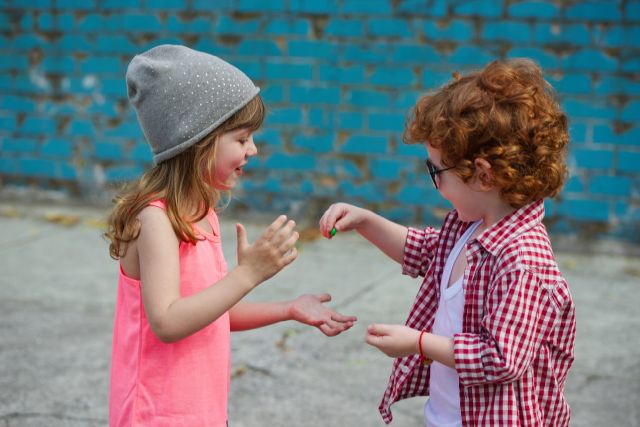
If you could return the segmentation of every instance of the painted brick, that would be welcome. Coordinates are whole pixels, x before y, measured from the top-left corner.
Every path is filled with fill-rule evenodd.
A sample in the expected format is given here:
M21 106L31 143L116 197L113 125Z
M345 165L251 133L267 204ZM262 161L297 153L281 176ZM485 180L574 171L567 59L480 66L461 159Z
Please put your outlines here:
M402 187L395 197L398 202L405 204L414 205L418 205L423 204L425 200L433 200L433 198L430 198L430 192L426 184L420 185L409 184Z
M423 70L422 83L425 88L435 89L443 85L451 80L452 76L451 72L436 72L429 69Z
M360 185L356 185L348 181L342 181L339 186L339 190L343 192L348 198L354 198L368 202L381 202L384 200L384 196L378 185L371 183L367 183Z
M229 59L233 64L235 66L242 71L249 77L253 80L263 80L265 77L265 72L263 69L263 64L254 60L234 60ZM210 50L204 49L199 49L208 52L212 52L218 56L222 55L226 57L226 51L220 52L215 48Z
M214 3L210 0L191 0L193 9L199 11L206 11L217 12L235 9L236 5L236 0L216 0Z
M361 45L345 44L342 47L343 51L342 58L346 61L351 61L367 63L380 64L388 63L390 58L388 53L393 48L392 44L384 43L366 43Z
M288 44L289 55L295 57L309 57L316 58L333 59L338 56L338 45L332 42L322 41L290 41Z
M424 24L423 29L425 36L429 39L439 41L443 40L448 41L453 41L464 42L469 41L473 38L474 32L473 24L471 22L462 20L454 20L445 24L438 22L429 21Z
M56 177L57 179L68 180L72 180L74 181L78 179L78 174L75 168L71 164L67 163L59 163L57 166Z
M398 160L381 159L377 158L373 158L369 163L369 167L372 176L376 179L389 180L398 179L402 170L406 167L404 163Z
M160 32L164 29L157 16L152 15L128 13L121 18L121 29L127 31L135 33Z
M438 63L443 60L442 55L436 51L433 47L427 45L409 44L394 44L393 48L392 57L394 63L414 63L422 65L425 63Z
M570 70L577 70L582 71L586 70L599 71L615 71L618 65L616 59L607 55L601 51L593 49L585 49L577 52L577 53L567 56L563 63L563 68Z
M336 0L327 0L323 1L309 0L289 0L289 6L292 12L297 13L324 14L329 14L336 10L337 7ZM283 8L279 10L283 10Z
M563 109L572 119L579 118L589 118L610 119L614 119L616 116L616 112L610 108L603 102L566 97L561 103Z
M119 182L124 182L133 180L138 178L142 174L143 170L140 166L134 165L127 165L123 166L113 166L106 169L105 174L106 181L110 183Z
M124 156L123 147L121 144L118 144L106 142L94 142L94 155L96 159L103 160L122 160Z
M413 34L406 21L401 19L387 19L370 19L368 23L368 31L371 36L378 37L398 37L405 38L409 37Z
M8 138L3 138L1 141L2 152L6 154L7 153L27 153L36 152L39 145L38 141L36 139L18 138L20 139Z
M273 153L265 162L264 167L270 170L282 170L282 169L303 171L308 170L313 170L315 167L315 159L314 155L301 154L293 155L282 153Z
M309 135L297 134L292 139L292 145L295 147L302 148L306 151L317 153L322 153L331 152L333 149L333 142L334 138L332 134L318 135Z
M370 81L373 85L384 86L400 87L400 88L413 85L415 81L415 77L412 69L408 68L394 67L377 67L372 73L370 77Z
M571 176L567 181L564 186L563 191L565 193L582 193L585 191L585 187L580 177L576 176Z
M636 56L635 56L623 61L621 68L622 71L625 72L637 73L640 72L640 59Z
M574 149L572 152L575 157L578 168L601 169L607 169L612 167L613 163L613 154L611 151L601 150Z
M362 128L363 124L363 114L358 112L340 112L338 115L338 127L341 129L345 129L358 130Z
M640 152L622 151L618 153L617 171L624 172L631 172L636 173L640 172Z
M5 71L14 70L20 72L25 72L29 67L28 58L24 56L6 55L0 55L0 70Z
M455 15L476 16L487 18L495 18L501 16L503 12L503 8L502 1L492 0L472 0L470 1L466 1L453 6L453 12Z
M66 158L70 157L73 153L73 144L67 139L60 139L57 138L48 140L40 149L39 152L43 155L47 157L60 158Z
M339 151L346 153L359 154L387 153L388 149L388 139L380 136L364 135L360 135L356 134L349 137L345 142Z
M617 94L632 95L640 95L640 82L634 81L623 77L611 76L604 76L595 84L595 93L598 95L608 96Z
M20 96L15 96L7 94L3 94L0 98L0 110L12 111L19 112L33 112L36 108L36 103L29 98L24 97Z
M266 28L266 33L273 35L290 35L305 36L311 34L311 29L309 21L304 19L275 19L269 22L268 26Z
M17 51L25 51L30 50L36 48L44 48L48 46L48 43L41 38L33 35L27 34L23 34L15 37L13 39L9 38L9 40L13 48Z
M593 131L593 136L594 142L606 144L627 145L638 145L640 141L640 127L635 127L619 134L614 132L610 126L604 125L595 125Z
M426 149L424 145L420 144L406 144L401 141L399 141L396 147L396 153L401 156L410 156L416 158L426 158Z
M69 74L73 72L75 68L75 62L74 58L70 57L56 56L46 56L43 60L40 66L41 70L47 73L64 74Z
M103 56L101 57L92 55L86 58L81 65L81 73L85 74L94 73L111 73L120 75L124 75L126 71L126 65L121 62L120 58L113 56Z
M261 88L261 92L260 93L263 99L268 105L274 103L279 103L285 101L284 87L281 85L275 84L271 84L265 88Z
M31 135L40 134L49 136L55 133L57 126L57 121L51 118L30 116L25 119L20 128L21 133Z
M532 40L530 25L524 23L504 21L502 22L486 22L481 33L481 37L486 40L493 41L505 41L516 44L519 43L528 43Z
M132 120L124 122L112 128L104 130L104 135L108 137L125 138L136 140L143 140L144 136L137 122Z
M613 7L610 1L584 1L571 6L568 6L565 12L565 16L571 20L600 22L615 21L621 21L621 16L619 7Z
M520 47L518 48L514 48L509 51L507 56L511 58L529 58L533 60L543 68L543 70L558 69L560 66L560 59L552 53L538 48Z
M294 86L290 88L290 100L295 103L308 104L325 104L336 105L340 103L340 92L339 88L331 87L306 87Z
M257 19L240 20L236 20L226 15L223 15L219 17L214 29L215 34L229 34L234 35L255 34L260 26L261 20Z
M187 20L183 20L174 15L169 15L167 19L166 26L169 31L173 32L186 34L193 33L211 33L213 30L213 24L209 18L201 18L203 17Z
M346 14L386 15L390 15L392 12L391 0L350 0L342 3L341 11Z
M307 119L307 123L310 127L314 127L325 131L334 127L335 118L335 114L332 108L329 112L323 108L309 108Z
M10 158L5 158L4 156L0 158L0 173L4 175L14 176L19 175L19 170L18 159Z
M616 27L610 28L604 33L603 38L605 44L614 47L621 47L625 46L630 47L637 47L640 39L640 26L626 26L624 27Z
M592 199L568 199L558 204L558 212L571 218L581 221L607 221L609 218L610 207L608 202Z
M302 122L302 111L298 108L274 108L270 110L269 121L269 125L300 125Z
M17 162L17 168L20 174L26 176L49 178L55 178L56 166L55 161L46 159L30 158L20 158Z
M140 0L100 0L100 8L108 10L116 9L133 8L140 8L141 4Z
M92 45L94 52L103 53L116 53L120 54L125 53L132 57L138 53L138 47L134 45L126 35L112 34L100 34L96 36L95 41Z
M408 91L401 93L396 93L393 99L391 106L393 109L402 111L407 112L414 107L421 94L416 91Z
M352 65L337 67L333 65L320 65L319 72L319 78L321 81L325 81L337 84L351 84L363 82L365 79L365 67L362 65L358 65L352 64Z
M396 133L401 134L404 128L404 124L405 116L402 114L392 114L372 113L368 115L368 126L370 130L379 131L387 131L398 132Z
M640 122L640 100L636 100L627 104L622 111L620 118L626 121Z
M483 66L499 57L499 55L485 47L479 46L463 46L456 49L448 58L448 62L452 64L468 65L478 67Z
M569 73L571 74L566 74L561 77L557 78L550 76L547 79L558 93L567 94L588 94L592 92L592 85L591 76L584 74L579 74Z
M91 137L95 136L96 132L94 125L91 121L74 118L70 123L65 133L69 135L78 136L82 136Z
M559 12L558 6L550 2L542 1L525 1L508 6L508 11L509 15L519 18L535 18L542 19L555 18L558 16Z
M254 141L255 141L259 151L260 151L260 146L264 145L272 147L280 147L284 146L280 132L272 129L267 130L263 128L254 136ZM270 115L267 120L270 122Z
M0 132L4 133L8 132L12 132L16 130L17 128L16 117L14 116L0 116Z
M449 0L436 0L432 1L416 0L405 0L400 2L397 8L398 12L412 16L427 16L439 18L447 17L448 13Z
M390 98L388 94L381 92L372 91L364 90L354 90L347 93L346 100L356 107L365 107L374 108L378 107L383 108L388 106L390 102Z
M569 129L570 139L571 143L582 143L586 142L587 138L587 127L585 124L573 122L570 122Z
M265 78L268 80L279 80L283 79L292 80L310 80L312 76L312 66L308 64L281 63L273 61L268 61L265 65Z
M543 45L552 44L586 45L591 43L591 34L588 28L585 24L560 24L556 23L552 24L543 23L534 25L534 43Z
M237 4L237 10L244 12L279 12L285 10L284 0L274 0L270 1L254 0L239 0Z
M144 164L148 164L152 163L152 155L149 146L145 144L137 144L130 150L128 158L131 160L143 163Z
M122 98L126 100L127 96L126 84L123 78L115 79L111 79L101 78L100 81L100 89L102 94L116 98Z
M589 187L589 192L593 194L616 196L620 196L625 197L630 195L630 181L628 177L610 176L596 176L591 179Z
M625 8L624 12L623 17L626 20L632 21L636 21L640 20L640 1L630 1L625 4Z
M359 20L345 19L337 19L333 18L335 19L330 20L325 28L324 33L326 36L345 37L359 37L363 35L363 22Z
M96 9L96 4L95 0L56 0L55 2L56 8L63 9L87 10L91 10Z
M64 30L68 30L74 27L75 24L74 15L70 13L56 14L47 13L43 13L38 16L37 24L40 30L45 32L49 31Z
M145 9L152 9L158 11L174 11L184 9L188 7L187 0L164 0L160 1L145 1L144 5ZM220 1L216 1L217 4Z

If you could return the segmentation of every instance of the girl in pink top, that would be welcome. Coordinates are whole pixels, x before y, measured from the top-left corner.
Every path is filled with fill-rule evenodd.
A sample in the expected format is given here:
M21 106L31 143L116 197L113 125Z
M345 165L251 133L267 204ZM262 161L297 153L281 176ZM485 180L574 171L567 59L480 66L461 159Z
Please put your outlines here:
M227 425L227 400L230 376L230 331L251 329L286 320L294 320L317 327L326 335L333 336L351 327L356 319L332 311L322 304L330 300L330 295L305 295L284 303L249 303L241 300L250 291L295 260L297 235L294 222L283 215L276 219L253 244L248 243L244 226L237 224L237 266L228 272L221 248L219 223L215 210L223 193L234 188L249 158L257 154L252 134L263 122L265 111L258 89L242 72L219 58L181 46L161 45L135 57L129 65L126 76L128 95L153 154L154 166L119 195L109 221L110 255L121 262L114 325L109 415L111 426L176 426L221 427Z

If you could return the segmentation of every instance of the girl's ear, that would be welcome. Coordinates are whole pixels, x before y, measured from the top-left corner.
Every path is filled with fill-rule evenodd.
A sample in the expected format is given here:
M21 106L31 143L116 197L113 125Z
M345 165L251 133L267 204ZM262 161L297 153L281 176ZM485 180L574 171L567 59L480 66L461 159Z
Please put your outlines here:
M494 182L493 175L491 169L491 165L486 159L482 158L477 158L473 161L476 168L476 176L481 189L485 190L489 190L493 188Z

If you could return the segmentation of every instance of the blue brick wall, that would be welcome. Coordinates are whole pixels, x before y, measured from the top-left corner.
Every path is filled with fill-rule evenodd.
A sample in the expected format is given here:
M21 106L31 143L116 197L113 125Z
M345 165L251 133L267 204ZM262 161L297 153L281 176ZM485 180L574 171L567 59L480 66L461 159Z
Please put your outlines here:
M114 184L135 177L150 164L150 156L125 94L124 73L131 56L160 43L179 43L222 56L246 72L261 88L270 112L258 139L260 155L252 161L232 208L296 212L314 220L330 201L344 200L373 208L401 222L414 223L437 220L447 205L431 185L423 169L424 148L401 144L404 119L419 95L447 81L452 72L477 68L496 58L527 56L540 63L569 115L571 129L570 178L559 199L547 202L549 223L558 232L576 233L588 228L604 235L640 241L640 0L594 0L575 2L544 0L476 0L463 2L442 0L273 0L176 0L32 1L0 0L0 184L39 187L67 192L73 197L110 199Z

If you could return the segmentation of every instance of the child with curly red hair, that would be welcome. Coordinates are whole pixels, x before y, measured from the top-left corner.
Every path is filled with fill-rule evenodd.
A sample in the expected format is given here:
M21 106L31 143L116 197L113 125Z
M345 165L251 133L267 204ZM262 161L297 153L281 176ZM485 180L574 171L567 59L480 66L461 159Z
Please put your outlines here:
M361 208L342 203L332 205L320 219L320 231L329 239L332 227L341 232L356 230L401 266L405 275L425 277L405 325L374 324L368 327L365 341L395 359L389 383L379 409L386 423L392 421L391 403L413 396L429 396L424 409L426 426L567 426L571 412L563 394L566 375L574 359L575 309L567 284L560 272L544 224L544 198L557 195L566 178L567 121L539 67L526 58L492 62L483 69L455 79L436 92L419 99L405 133L406 143L424 143L428 153L427 168L435 187L453 206L441 228L412 229L399 225Z

